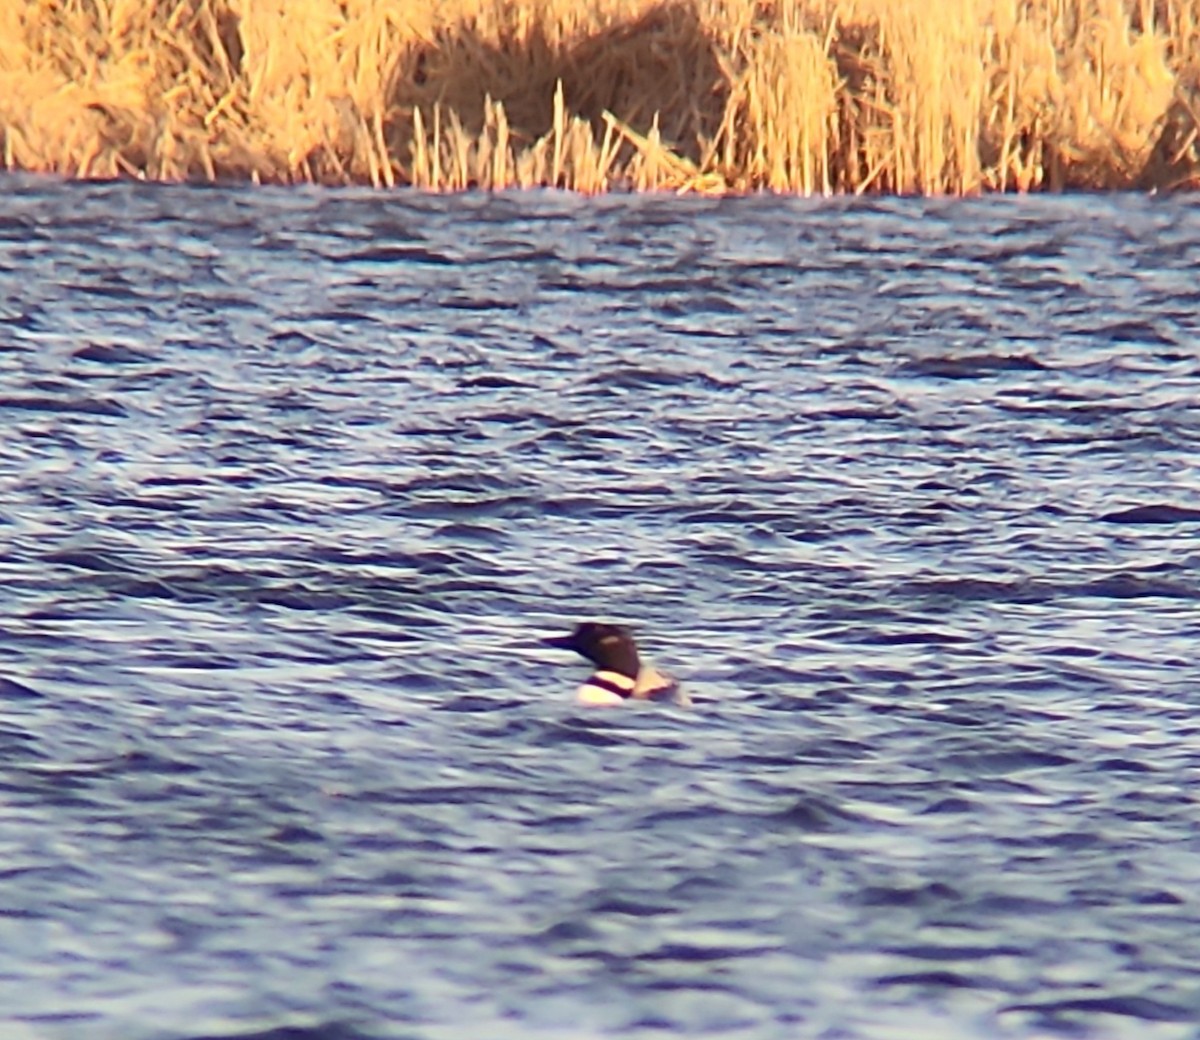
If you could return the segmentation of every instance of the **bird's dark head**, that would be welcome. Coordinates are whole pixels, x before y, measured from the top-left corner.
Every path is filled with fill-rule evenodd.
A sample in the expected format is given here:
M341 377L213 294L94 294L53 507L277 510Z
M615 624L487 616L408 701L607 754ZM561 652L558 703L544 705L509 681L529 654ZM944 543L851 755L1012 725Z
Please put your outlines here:
M636 680L640 671L640 663L636 645L628 629L621 626L597 622L585 622L579 624L570 635L548 639L546 644L563 649L573 650L591 662L600 670L612 671Z

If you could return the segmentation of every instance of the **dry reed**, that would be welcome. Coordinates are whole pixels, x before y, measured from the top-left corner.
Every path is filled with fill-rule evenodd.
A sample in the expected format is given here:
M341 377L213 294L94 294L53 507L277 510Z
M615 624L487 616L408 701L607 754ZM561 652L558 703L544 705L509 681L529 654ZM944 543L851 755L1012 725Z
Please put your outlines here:
M609 190L968 193L990 190L1200 187L1200 0L945 0L934 9L924 0L295 0L0 0L0 139L5 167L85 177L400 184L443 190L549 185L589 192Z

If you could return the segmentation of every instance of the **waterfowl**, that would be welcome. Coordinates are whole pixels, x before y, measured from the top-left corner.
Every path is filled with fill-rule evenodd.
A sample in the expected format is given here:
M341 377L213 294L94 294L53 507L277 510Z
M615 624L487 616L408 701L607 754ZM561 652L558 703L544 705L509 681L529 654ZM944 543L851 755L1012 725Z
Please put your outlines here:
M597 622L585 622L577 625L571 634L546 640L548 645L577 652L595 666L596 670L577 690L577 702L588 705L615 705L630 700L669 701L687 707L691 702L676 680L641 662L636 644L629 630L622 626Z

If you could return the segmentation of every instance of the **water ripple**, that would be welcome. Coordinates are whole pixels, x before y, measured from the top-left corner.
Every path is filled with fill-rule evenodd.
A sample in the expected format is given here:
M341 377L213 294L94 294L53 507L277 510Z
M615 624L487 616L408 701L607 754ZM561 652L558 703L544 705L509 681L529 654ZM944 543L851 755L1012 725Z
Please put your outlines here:
M460 196L72 183L10 177L0 228L0 569L6 609L0 639L1 1020L5 1036L287 1040L484 1035L968 1037L1192 1037L1197 1016L1197 863L1196 581L1200 209L1187 198L787 200ZM591 615L630 620L654 661L682 676L697 706L589 713L570 701L582 667L543 649L541 639Z

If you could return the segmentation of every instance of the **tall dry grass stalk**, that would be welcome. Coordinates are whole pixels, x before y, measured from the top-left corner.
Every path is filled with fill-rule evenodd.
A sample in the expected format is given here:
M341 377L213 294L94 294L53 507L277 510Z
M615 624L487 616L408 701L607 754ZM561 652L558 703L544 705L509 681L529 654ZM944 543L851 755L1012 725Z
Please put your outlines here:
M1038 188L1200 187L1200 0L941 0L774 0L0 0L0 145L6 167L88 177L404 184L436 189L552 185L588 192L611 190L958 193Z

